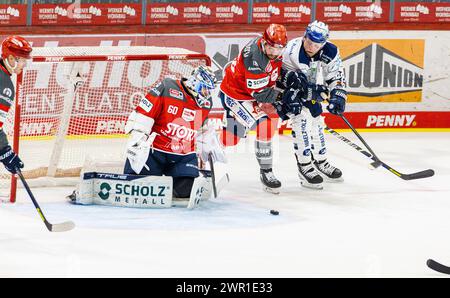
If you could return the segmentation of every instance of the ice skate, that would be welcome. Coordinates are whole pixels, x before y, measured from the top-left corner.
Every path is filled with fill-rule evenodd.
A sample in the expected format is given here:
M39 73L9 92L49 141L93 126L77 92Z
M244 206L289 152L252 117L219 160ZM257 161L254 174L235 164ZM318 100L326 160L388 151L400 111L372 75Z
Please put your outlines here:
M303 163L303 164L298 163L299 177L301 181L301 185L304 187L314 189L323 189L323 179L320 174L316 171L311 162L307 163Z
M269 193L275 194L279 194L280 193L281 183L274 175L272 169L261 169L260 172L260 178L263 185L263 190Z
M313 162L314 166L325 180L329 182L339 182L343 181L342 175L342 171L339 169L331 165L327 160L322 160L324 161L315 161Z

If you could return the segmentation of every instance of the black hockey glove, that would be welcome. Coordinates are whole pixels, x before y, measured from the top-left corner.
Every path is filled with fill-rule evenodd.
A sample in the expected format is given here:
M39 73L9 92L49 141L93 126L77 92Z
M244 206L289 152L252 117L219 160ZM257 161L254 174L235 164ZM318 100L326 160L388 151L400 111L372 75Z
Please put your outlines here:
M300 96L299 98L300 90L298 89L291 88L285 90L283 95L282 100L283 105L287 108L288 113L293 113L291 114L297 115L301 112L302 106L302 102Z
M317 85L308 83L302 91L302 95L301 97L303 101L311 101L315 100L319 102L321 102L326 99L327 99L328 95L328 89L326 86L322 85Z
M24 166L23 162L21 160L18 156L14 151L13 152L11 148L9 145L0 150L0 162L2 162L7 170L13 174L17 173L16 169L19 168L23 168Z
M284 76L283 77L282 82L285 88L287 89L291 88L298 89L303 89L307 86L308 82L306 75L300 70L293 70L286 72Z
M347 97L347 92L343 89L336 88L331 91L330 94L329 105L328 103L327 110L331 113L337 115L344 113L345 109L345 105Z

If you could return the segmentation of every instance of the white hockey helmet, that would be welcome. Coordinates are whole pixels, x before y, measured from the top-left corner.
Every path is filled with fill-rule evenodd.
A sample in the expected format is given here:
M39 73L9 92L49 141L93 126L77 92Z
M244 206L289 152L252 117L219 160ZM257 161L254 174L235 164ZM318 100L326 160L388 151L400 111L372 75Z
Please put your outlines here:
M315 20L307 26L306 30L304 35L314 43L323 44L328 40L329 36L329 30L328 25L327 25L323 22Z
M185 86L190 90L196 101L199 107L207 107L210 105L211 93L215 89L216 77L214 73L210 67L201 65L193 70L190 76L185 82Z

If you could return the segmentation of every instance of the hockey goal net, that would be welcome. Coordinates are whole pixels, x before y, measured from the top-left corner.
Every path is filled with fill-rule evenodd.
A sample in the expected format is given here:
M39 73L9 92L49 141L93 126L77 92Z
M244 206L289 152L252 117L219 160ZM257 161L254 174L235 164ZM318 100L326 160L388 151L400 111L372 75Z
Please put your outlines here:
M142 47L84 47L34 48L32 61L16 80L16 103L11 109L4 127L10 142L26 165L22 172L32 186L67 185L75 184L83 167L93 163L111 164L115 169L122 167L125 161L124 153L126 140L124 129L126 119L138 102L154 84L166 77L180 78L187 75L198 65L210 65L210 58L206 55L178 48L156 47ZM16 198L17 179L0 166L0 200L14 202Z

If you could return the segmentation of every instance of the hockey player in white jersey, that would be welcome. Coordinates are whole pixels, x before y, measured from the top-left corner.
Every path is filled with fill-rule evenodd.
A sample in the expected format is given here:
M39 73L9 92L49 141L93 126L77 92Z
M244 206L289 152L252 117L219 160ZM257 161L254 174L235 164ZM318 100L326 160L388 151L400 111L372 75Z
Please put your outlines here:
M329 96L327 109L330 113L338 115L344 112L347 95L344 71L338 48L332 43L328 41L329 33L328 27L324 22L315 21L307 26L304 36L294 39L289 42L283 55L282 75L286 91L295 90L299 84L305 84L306 79L309 86L319 86L323 84L328 88ZM295 154L297 159L300 179L303 186L316 189L322 189L323 177L328 181L342 181L342 174L341 170L330 164L327 158L327 150L325 141L321 102L324 98L311 98L301 101L302 106L295 115L291 115ZM312 92L313 96L317 97L318 93Z

